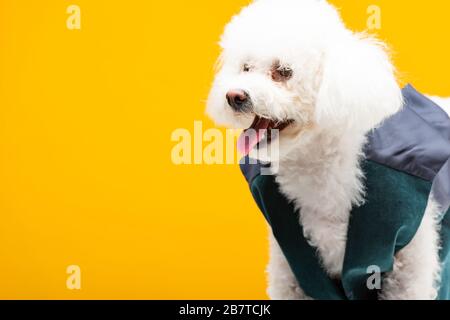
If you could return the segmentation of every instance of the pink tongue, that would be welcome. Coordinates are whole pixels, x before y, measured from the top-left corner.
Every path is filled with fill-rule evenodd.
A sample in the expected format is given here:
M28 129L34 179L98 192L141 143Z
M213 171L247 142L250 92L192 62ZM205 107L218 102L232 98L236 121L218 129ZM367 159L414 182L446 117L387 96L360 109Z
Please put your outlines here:
M245 156L249 154L252 149L262 140L266 131L270 124L270 120L257 117L251 127L243 131L239 137L237 144L238 151Z

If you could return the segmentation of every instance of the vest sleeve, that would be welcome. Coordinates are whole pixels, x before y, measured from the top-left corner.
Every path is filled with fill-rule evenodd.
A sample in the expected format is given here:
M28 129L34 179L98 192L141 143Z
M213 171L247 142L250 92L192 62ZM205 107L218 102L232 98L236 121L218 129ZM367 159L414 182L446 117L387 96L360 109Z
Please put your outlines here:
M375 269L383 274L393 270L394 255L411 241L419 228L427 205L428 197L431 187L431 182L413 176L370 161L364 161L363 168L365 173L366 193L366 200L364 204L352 211L349 226L345 260L343 271L342 280L346 295L355 299L373 299L378 295L375 289L370 290L366 284Z

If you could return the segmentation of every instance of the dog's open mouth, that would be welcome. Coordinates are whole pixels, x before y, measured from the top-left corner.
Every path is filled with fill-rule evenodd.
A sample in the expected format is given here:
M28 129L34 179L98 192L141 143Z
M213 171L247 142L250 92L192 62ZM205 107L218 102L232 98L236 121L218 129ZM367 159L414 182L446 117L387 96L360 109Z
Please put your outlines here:
M291 124L294 120L287 120L282 122L260 117L261 116L256 115L254 120L251 126L243 131L240 136L237 144L239 152L244 155L248 155L252 149L258 146L260 142L264 139L266 144L270 143L273 137L273 132L271 131L278 130L280 132Z

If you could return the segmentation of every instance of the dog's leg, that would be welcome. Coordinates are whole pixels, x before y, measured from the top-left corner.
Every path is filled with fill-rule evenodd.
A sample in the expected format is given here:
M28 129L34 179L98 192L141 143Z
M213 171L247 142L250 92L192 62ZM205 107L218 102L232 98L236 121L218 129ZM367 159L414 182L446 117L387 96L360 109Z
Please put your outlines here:
M271 229L269 238L270 246L270 258L267 270L269 283L267 292L271 300L302 300L311 299L307 297L299 286L297 281L282 251L273 235Z
M396 255L394 265L393 271L389 273L383 281L382 291L380 298L386 300L428 300L437 298L437 284L439 279L440 263L438 254L439 250L439 239L438 228L435 217L438 211L434 201L430 201L422 222L415 236L408 246L407 246Z

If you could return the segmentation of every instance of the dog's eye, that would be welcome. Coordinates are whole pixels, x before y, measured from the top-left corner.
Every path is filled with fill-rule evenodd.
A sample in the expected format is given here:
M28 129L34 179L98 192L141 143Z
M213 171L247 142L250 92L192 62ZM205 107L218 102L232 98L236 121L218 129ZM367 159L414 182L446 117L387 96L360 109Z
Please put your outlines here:
M244 64L242 68L242 71L245 72L250 72L251 68L250 65L246 64Z
M283 66L277 66L273 68L272 73L272 78L274 81L281 82L289 80L293 75L293 71L291 68Z

